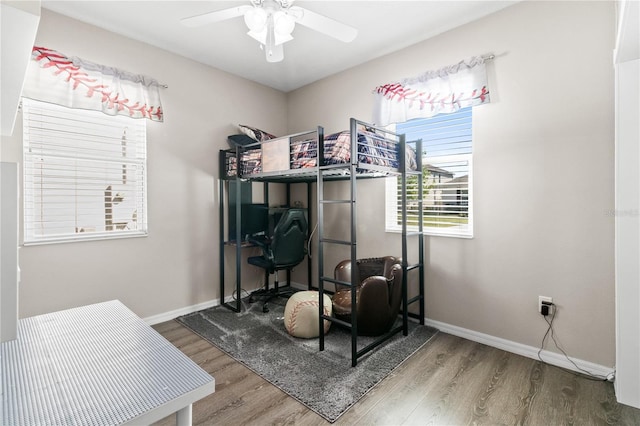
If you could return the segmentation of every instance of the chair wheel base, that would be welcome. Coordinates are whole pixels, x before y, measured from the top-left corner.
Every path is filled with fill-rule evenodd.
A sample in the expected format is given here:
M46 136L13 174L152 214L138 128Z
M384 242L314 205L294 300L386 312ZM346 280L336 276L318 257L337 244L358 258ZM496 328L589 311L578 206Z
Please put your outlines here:
M292 290L286 287L282 288L278 287L277 281L274 288L269 289L265 287L254 291L250 293L247 299L249 304L259 301L263 303L262 309L263 313L269 312L269 307L268 309L267 303L271 300L278 297L288 297L292 294Z

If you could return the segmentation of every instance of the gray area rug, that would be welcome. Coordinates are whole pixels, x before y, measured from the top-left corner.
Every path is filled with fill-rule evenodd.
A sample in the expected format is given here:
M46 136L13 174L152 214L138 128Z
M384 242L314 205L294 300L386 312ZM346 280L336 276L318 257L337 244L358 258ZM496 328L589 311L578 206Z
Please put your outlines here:
M325 339L325 350L320 353L318 339L302 339L289 336L283 322L285 299L279 299L269 302L270 312L262 313L261 303L249 304L244 299L242 311L237 314L224 307L218 306L175 319L332 423L372 388L437 333L436 329L410 322L409 335L405 337L400 332L369 353L360 358L356 367L351 367L351 349L350 332L333 324ZM357 345L361 348L371 342L371 338L359 337Z

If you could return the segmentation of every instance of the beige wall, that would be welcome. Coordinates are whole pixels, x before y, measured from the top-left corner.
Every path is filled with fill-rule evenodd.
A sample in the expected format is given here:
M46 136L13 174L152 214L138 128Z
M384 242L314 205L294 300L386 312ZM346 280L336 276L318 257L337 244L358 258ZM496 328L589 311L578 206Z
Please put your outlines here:
M288 94L290 132L298 131L322 124L328 133L347 129L350 116L369 121L372 109L372 89L379 84L391 82L481 54L494 53L498 57L488 65L492 103L474 109L474 139L475 237L471 240L440 237L426 237L427 318L538 348L547 324L537 312L538 295L551 296L559 307L554 327L569 355L606 366L614 366L614 218L606 213L614 207L613 156L614 152L612 51L614 46L615 11L613 2L524 2L399 52L352 69ZM370 180L359 184L359 257L399 253L399 236L383 233L383 180ZM331 229L348 232L345 219L336 214ZM334 185L328 192L340 192Z
M119 299L143 318L218 298L218 204L217 200L218 150L227 147L226 136L237 132L234 124L245 122L282 134L286 133L286 97L282 93L158 49L43 10L36 43L87 60L151 76L170 86L161 93L165 115L165 123L148 123L148 205L149 237L141 238L22 247L20 251L22 278L20 289L20 316L24 317L100 301ZM21 116L13 136L2 140L2 161L21 161ZM259 284L259 278L252 278L252 282Z

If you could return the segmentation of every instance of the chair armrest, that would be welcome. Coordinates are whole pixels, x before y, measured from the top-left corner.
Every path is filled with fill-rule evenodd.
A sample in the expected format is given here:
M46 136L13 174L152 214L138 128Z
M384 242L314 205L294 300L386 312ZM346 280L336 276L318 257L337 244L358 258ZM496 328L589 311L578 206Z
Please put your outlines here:
M337 280L347 282L351 282L351 264L350 260L343 260L335 267L334 272L334 278ZM337 284L335 286L336 291L343 289L349 289L350 287L345 286Z
M253 237L249 237L248 240L250 243L257 247L260 247L262 252L262 256L269 261L273 263L274 255L271 246L271 239L268 237L257 238Z
M270 238L266 237L261 238L249 237L248 240L250 243L263 249L267 249L270 246L271 242Z

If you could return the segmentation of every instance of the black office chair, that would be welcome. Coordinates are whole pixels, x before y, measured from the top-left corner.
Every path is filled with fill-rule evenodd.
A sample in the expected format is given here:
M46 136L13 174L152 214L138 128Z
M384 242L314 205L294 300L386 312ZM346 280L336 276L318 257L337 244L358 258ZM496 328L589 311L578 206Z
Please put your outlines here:
M278 296L291 295L290 282L286 288L279 288L278 270L290 270L302 262L307 254L306 245L308 227L303 209L288 209L283 214L274 229L273 234L270 238L263 240L250 239L251 242L261 247L263 252L262 256L248 257L248 263L265 269L265 287L251 293L249 300L250 304L258 298L263 299L263 312L269 312L267 302ZM269 274L275 274L274 289L269 288Z

